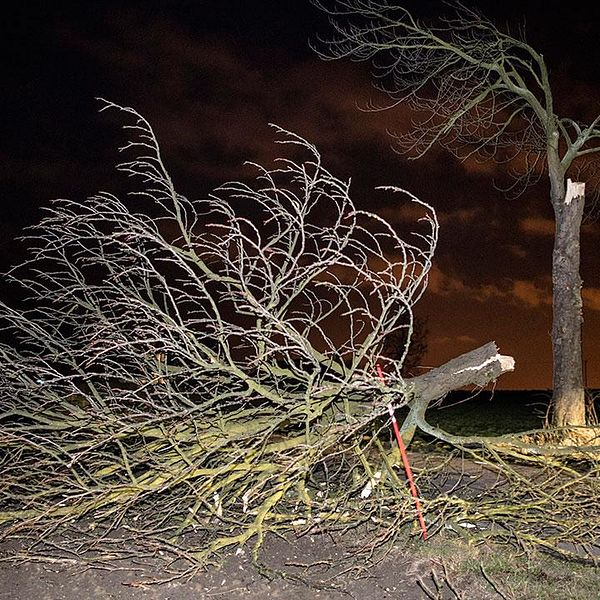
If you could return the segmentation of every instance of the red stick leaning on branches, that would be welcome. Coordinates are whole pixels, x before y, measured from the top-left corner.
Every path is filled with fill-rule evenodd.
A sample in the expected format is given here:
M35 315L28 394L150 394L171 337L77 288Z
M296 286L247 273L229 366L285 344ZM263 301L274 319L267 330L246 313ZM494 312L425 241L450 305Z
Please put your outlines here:
M427 540L427 531L425 522L423 517L416 487L403 440L400 433L397 421L395 417L393 406L389 402L388 409L392 423L393 428L409 484L410 490L414 500L416 511L422 534L422 539ZM376 364L377 370L379 378L384 385L385 379L383 371L380 364Z

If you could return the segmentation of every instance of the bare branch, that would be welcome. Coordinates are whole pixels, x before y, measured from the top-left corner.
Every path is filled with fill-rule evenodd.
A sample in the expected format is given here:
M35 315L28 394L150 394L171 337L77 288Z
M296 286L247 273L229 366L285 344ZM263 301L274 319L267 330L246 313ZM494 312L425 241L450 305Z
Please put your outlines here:
M435 214L429 206L397 188L385 188L420 204L424 213L419 232L404 241L382 217L355 209L348 184L327 171L316 148L295 134L275 128L290 157L277 160L274 167L251 166L258 173L254 183L227 182L204 199L192 202L177 193L164 165L152 127L132 109L105 104L134 120L126 128L132 138L122 151L135 154L119 168L143 184L139 194L146 202L143 212L134 212L117 197L104 192L82 203L56 200L39 226L30 231L31 258L6 277L28 294L21 311L0 303L0 327L10 343L0 343L0 433L3 475L0 485L0 535L34 530L40 542L48 532L88 515L109 530L127 518L140 537L176 536L192 528L202 530L209 540L195 556L196 563L230 545L256 537L258 545L281 500L294 494L310 509L311 500L305 486L330 452L358 457L365 433L379 414L372 399L391 393L397 405L407 402L401 356L389 373L389 386L384 389L373 374L385 337L402 329L412 336L412 307L424 292L439 229ZM322 510L331 512L331 500L322 499Z
M523 40L502 32L489 20L458 2L448 2L454 16L441 18L436 25L426 25L417 20L406 8L381 0L314 0L314 4L329 16L334 32L331 39L318 41L314 47L321 57L327 59L349 58L373 63L375 86L389 96L390 104L371 108L383 110L405 103L423 118L410 131L394 134L396 149L418 159L435 145L441 144L462 160L477 154L483 158L506 162L523 153L527 156L526 165L544 160L548 152L562 153L562 163L565 174L575 159L596 151L582 148L597 134L595 120L589 128L572 127L573 123L559 118L554 111L554 101L544 58ZM523 169L517 175L519 182L515 189L522 189L521 184L536 180L537 173Z

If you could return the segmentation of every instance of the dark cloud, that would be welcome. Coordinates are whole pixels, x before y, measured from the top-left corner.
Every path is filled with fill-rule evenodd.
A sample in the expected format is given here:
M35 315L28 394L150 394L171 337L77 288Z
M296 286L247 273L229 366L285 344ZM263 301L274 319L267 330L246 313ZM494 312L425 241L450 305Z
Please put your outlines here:
M237 0L175 3L143 2L122 3L106 1L93 3L50 3L41 9L29 3L11 9L4 22L3 51L8 70L2 107L7 132L0 141L0 174L4 224L0 232L3 249L20 227L35 220L38 206L57 196L83 198L99 189L117 192L127 187L114 176L113 165L120 159L115 149L125 141L118 115L98 114L97 95L135 108L151 122L162 145L164 158L180 190L191 198L203 196L219 182L247 177L251 171L240 166L246 160L268 164L279 153L269 121L296 132L318 146L329 169L342 179L352 178L353 197L361 208L376 211L404 231L412 231L420 210L394 196L372 190L377 185L398 185L436 207L441 229L430 288L418 310L430 316L430 351L427 359L432 365L494 338L503 353L514 353L524 370L513 376L511 385L535 386L548 381L550 312L549 278L553 223L544 180L512 201L494 185L507 185L506 166L470 159L460 162L437 147L421 160L410 161L392 151L388 130L401 134L410 128L413 116L405 106L378 113L361 111L376 96L366 65L347 62L322 62L308 49L308 39L327 24L307 1L281 2ZM567 55L559 58L552 76L559 79L560 110L587 118L599 104L588 99L600 96L599 80L582 72ZM600 297L596 253L599 224L589 223L584 230L583 267L588 341L600 334ZM538 41L545 23L553 31L555 16L543 17L515 2L479 3L501 19L526 13ZM435 12L439 3L417 3L425 11ZM586 353L600 354L590 343Z

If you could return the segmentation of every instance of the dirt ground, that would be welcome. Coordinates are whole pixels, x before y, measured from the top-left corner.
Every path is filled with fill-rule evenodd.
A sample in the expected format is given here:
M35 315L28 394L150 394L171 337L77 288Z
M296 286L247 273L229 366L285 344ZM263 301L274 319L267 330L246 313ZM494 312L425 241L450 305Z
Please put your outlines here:
M274 572L266 576L253 564L250 547L238 550L227 556L220 567L212 567L189 578L160 584L150 583L168 577L159 567L143 565L135 558L109 563L105 569L89 567L75 556L71 564L51 562L28 562L21 564L0 561L0 600L142 600L239 600L279 599L292 600L429 600L498 600L499 596L486 588L476 576L452 576L449 581L461 595L455 594L445 583L444 565L435 550L440 541L422 541L417 535L415 522L415 533L405 546L378 551L370 559L368 550L361 550L365 543L373 541L367 534L352 530L341 535L309 534L286 540L273 535L266 538L261 549L261 562ZM496 479L490 471L481 478L482 467L471 463L471 471L478 471L478 476L464 493L476 493ZM458 460L455 470L444 475L439 487L448 489L465 476L463 462ZM0 545L0 559L8 555L10 547ZM413 463L421 463L420 458L415 455ZM423 586L430 590L429 596Z
M0 564L0 600L84 600L88 599L125 600L151 599L166 600L244 599L327 600L425 600L432 597L442 600L453 600L457 598L446 585L438 596L428 596L418 582L419 578L430 590L435 590L431 572L442 582L444 577L443 566L438 560L411 555L405 550L394 548L382 558L360 560L355 541L348 546L348 535L337 540L328 535L306 535L289 542L273 536L265 541L262 559L270 568L285 571L285 576L266 577L254 566L248 551L239 551L226 559L221 567L198 573L190 579L149 585L150 580L161 577L161 572L142 569L133 561L123 562L116 571L48 563ZM471 585L468 600L482 600L498 598L462 580L461 588Z

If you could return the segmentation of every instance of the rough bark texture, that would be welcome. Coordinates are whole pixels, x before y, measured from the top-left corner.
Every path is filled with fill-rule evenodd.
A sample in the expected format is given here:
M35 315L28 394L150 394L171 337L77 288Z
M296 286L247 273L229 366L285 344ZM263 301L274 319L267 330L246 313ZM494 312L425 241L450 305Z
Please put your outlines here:
M408 381L412 387L410 406L410 411L401 428L401 433L405 444L409 444L417 428L424 420L425 413L430 403L442 397L451 391L459 389L469 385L476 385L483 387L503 374L514 370L514 359L509 356L500 355L496 346L492 341L485 345L470 352L466 353L423 375Z
M569 180L564 201L554 203L556 222L556 231L553 255L553 328L552 332L554 369L553 376L553 425L560 427L586 424L584 384L583 380L581 331L583 319L582 314L582 307L580 267L580 230L585 199L583 184L574 183Z

